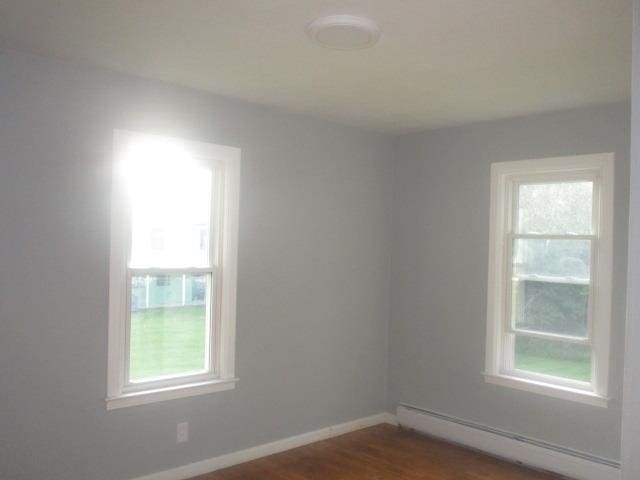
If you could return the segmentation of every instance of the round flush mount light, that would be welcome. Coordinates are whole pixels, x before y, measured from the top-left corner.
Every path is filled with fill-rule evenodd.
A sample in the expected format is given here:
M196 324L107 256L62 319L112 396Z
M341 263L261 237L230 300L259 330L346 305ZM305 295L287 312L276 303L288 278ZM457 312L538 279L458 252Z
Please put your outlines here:
M310 38L322 46L333 49L344 50L362 49L373 46L378 40L380 36L380 30L378 25L373 20L362 17L350 15L332 15L318 18L311 22L307 27L307 32Z

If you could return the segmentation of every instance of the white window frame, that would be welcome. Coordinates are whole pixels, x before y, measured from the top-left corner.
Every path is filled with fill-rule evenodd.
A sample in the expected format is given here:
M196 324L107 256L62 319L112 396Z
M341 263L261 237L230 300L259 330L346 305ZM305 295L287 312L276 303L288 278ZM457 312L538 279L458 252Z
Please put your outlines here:
M614 155L609 153L493 163L491 169L490 243L488 277L487 321L485 380L490 383L602 407L607 407L611 309L613 229ZM518 370L513 367L511 343L515 337L510 321L508 292L510 288L511 250L514 237L536 238L536 235L513 234L512 226L515 204L514 192L518 183L574 180L591 179L594 186L593 235L556 235L557 238L587 239L591 241L591 280L588 333L587 338L574 338L568 341L592 346L591 382L589 383ZM553 339L554 335L527 331L528 336ZM566 342L569 337L561 335L556 337ZM553 235L540 235L545 239Z
M111 242L109 300L107 410L233 389L237 380L234 372L238 229L240 149L231 147L116 129L114 133L114 156L111 219ZM175 144L198 160L218 172L218 189L220 197L212 200L212 206L217 207L216 225L219 229L217 242L212 242L211 266L206 268L162 268L140 269L130 268L129 261L131 242L131 215L122 163L131 145L142 141L147 142L160 141ZM128 381L128 343L130 288L130 277L139 270L141 274L204 273L215 275L217 288L209 290L217 310L210 318L208 345L212 346L207 353L208 365L203 372L178 376L172 376L134 383Z

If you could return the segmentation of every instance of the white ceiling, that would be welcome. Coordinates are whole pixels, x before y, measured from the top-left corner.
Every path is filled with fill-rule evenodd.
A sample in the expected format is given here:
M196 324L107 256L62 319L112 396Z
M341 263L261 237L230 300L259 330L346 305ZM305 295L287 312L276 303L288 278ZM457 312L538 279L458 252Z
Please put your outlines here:
M168 0L0 0L0 46L85 62L139 75L319 116L370 129L398 133L619 100L629 97L630 84L631 0ZM320 14L365 14L379 23L383 33L379 43L369 50L331 51L308 41L303 27Z

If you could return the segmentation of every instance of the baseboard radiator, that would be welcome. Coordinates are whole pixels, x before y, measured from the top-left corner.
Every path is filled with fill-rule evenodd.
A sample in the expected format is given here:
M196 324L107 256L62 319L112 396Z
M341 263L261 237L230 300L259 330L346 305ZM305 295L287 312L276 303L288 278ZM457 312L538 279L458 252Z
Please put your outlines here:
M535 468L545 470L578 480L620 480L620 466L619 462L534 439L529 438L483 425L401 403L397 409L397 422L401 427L408 428L488 453L499 457Z

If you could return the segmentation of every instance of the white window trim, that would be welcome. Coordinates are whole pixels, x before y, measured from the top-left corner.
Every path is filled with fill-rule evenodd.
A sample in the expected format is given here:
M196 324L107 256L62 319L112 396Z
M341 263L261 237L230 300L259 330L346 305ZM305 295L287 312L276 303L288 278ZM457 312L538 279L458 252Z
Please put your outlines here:
M490 242L488 280L486 357L484 377L486 382L563 399L604 407L608 405L608 388L612 277L614 164L614 155L610 153L494 163L491 168ZM575 172L588 173L596 176L599 190L599 209L593 213L599 215L599 229L593 241L597 246L592 275L592 365L592 384L579 382L514 370L506 371L503 367L503 338L507 325L506 302L506 287L508 264L506 239L508 234L512 204L513 179L520 175L571 175Z
M220 268L218 274L221 288L219 310L217 350L214 362L216 366L215 372L178 377L142 383L136 388L127 387L126 377L126 325L128 296L126 279L130 240L129 210L124 180L117 170L125 150L132 142L144 139L168 139L154 135L116 129L114 133L114 167L112 191L108 345L108 363L106 408L113 409L233 389L237 380L235 376L235 335L238 237L240 149L231 147L172 138L200 159L220 165L222 170L222 187L223 195L221 206Z

